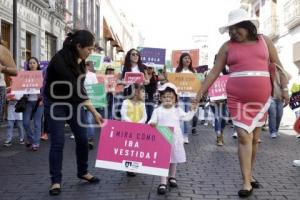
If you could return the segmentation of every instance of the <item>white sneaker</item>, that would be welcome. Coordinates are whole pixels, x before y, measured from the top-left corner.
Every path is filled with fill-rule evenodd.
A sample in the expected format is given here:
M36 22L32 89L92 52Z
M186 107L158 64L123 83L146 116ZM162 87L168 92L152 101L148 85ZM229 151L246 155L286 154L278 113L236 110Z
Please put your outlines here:
M72 133L70 136L70 139L75 139L74 135Z
M274 139L277 138L277 134L276 133L272 133L271 132L270 137Z
M188 137L184 137L183 142L184 140L184 144L188 144L189 142L189 141Z
M300 167L300 160L294 160L293 162L293 166Z
M235 140L238 136L237 133L238 132L234 132L232 136Z
M300 134L299 134L295 136L297 137L295 138L300 138Z

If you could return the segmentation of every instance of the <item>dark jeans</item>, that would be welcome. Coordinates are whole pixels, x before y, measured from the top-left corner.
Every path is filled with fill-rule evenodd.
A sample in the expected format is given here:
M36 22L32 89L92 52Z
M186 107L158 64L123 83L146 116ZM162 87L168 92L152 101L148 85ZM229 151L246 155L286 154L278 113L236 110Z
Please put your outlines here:
M146 123L150 120L155 106L154 101L153 99L149 100L146 99L145 104L146 102L145 108L146 106L147 119Z
M62 179L62 174L63 150L65 137L64 132L65 127L65 123L68 122L74 135L76 144L77 173L77 176L82 176L87 174L88 162L88 141L86 128L80 125L80 122L86 124L85 120L84 109L82 108L77 111L78 105L69 104L69 105L54 105L50 102L45 102L45 118L48 122L48 129L50 137L50 145L49 162L50 172L52 184L57 183L61 183ZM77 119L77 115L80 117ZM52 109L52 112L49 111Z

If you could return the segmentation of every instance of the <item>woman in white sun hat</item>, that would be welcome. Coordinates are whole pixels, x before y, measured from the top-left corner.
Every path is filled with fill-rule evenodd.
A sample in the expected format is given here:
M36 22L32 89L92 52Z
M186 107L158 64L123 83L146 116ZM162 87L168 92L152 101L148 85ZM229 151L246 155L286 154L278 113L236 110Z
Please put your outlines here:
M238 153L243 180L243 184L242 189L237 193L241 197L251 196L253 188L259 188L259 183L252 175L255 161L259 136L261 127L264 123L271 100L271 84L268 66L269 60L282 66L273 43L268 37L257 33L258 22L255 18L250 18L245 10L241 9L236 9L229 13L227 25L220 28L220 33L229 32L230 39L222 45L219 51L213 68L206 78L197 96L197 100L200 100L219 75L225 66L229 66L230 77L227 83L228 106L229 112L238 133ZM281 86L283 93L283 99L288 102L287 82L283 81Z

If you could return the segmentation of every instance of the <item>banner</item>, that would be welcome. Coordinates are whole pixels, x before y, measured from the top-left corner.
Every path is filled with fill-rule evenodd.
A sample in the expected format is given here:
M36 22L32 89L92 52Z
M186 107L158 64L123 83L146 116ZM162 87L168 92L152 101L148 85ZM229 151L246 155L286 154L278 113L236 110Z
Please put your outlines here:
M219 76L218 78L208 90L208 96L209 96L211 101L214 101L227 99L226 87L227 81L229 77L229 75L222 75L224 76Z
M292 94L290 98L289 103L290 108L294 111L296 111L300 110L300 91L293 93Z
M173 50L172 53L172 65L175 69L177 67L179 63L179 59L182 53L188 53L191 57L192 61L192 65L194 68L198 66L199 64L199 49L192 49L190 50Z
M19 71L16 77L12 76L12 80L11 93L14 94L40 94L40 90L42 86L43 82L43 80L42 71L40 70L36 71Z
M94 66L94 68L97 72L98 71L104 70L102 68L104 56L100 54L97 54L93 53L95 54L90 54L86 60L87 61L92 61Z
M125 75L124 80L126 83L127 84L133 83L144 84L144 75L143 73L131 72L126 72Z
M152 66L158 68L163 68L165 64L166 50L166 49L159 48L155 48L139 47L138 49L140 53L142 62L144 64L147 66Z
M196 74L190 73L167 73L167 77L168 81L172 83L176 86L180 96L195 96L200 89L201 87L201 83L199 79ZM187 94L188 92L189 94L189 95Z
M89 98L92 103L92 105L96 108L102 107L106 107L107 105L107 100L105 90L105 88L104 84L92 84L90 85L85 85L85 88L87 92Z
M169 127L159 126L156 128L146 124L133 123L111 120L107 120L105 125L102 129L100 137L95 167L125 171L147 174L162 176L168 176L171 151L171 146L173 138L173 134Z

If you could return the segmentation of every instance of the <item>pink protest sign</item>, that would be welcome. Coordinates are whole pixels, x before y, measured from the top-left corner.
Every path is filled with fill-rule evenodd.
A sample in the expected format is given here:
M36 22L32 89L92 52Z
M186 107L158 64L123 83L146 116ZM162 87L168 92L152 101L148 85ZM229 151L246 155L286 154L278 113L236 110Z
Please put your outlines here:
M169 165L170 163L171 146L173 134L169 127L159 126L156 128L146 124L133 123L111 120L107 120L105 125L102 129L98 149L96 162L95 166L97 167L117 170L134 172L154 175L163 176L168 176Z
M40 88L42 87L43 81L42 71L40 70L38 71L20 71L16 77L12 77L12 81L11 92L13 94L39 94L40 92Z
M209 89L208 92L208 96L209 96L211 101L214 101L227 99L226 87L227 81L229 77L229 75L222 75L224 76L219 76L217 80L214 83Z
M143 84L144 82L144 74L142 73L130 72L126 72L125 75L124 79L127 84L132 83L136 83Z

